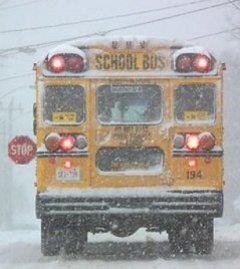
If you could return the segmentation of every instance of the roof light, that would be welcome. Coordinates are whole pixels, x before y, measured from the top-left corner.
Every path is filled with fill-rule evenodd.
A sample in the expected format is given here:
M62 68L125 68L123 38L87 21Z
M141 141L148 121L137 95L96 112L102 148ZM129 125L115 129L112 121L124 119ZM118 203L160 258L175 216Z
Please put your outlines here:
M67 58L66 66L66 70L72 72L77 72L75 73L83 71L84 67L84 61L82 57L77 55L72 55Z
M55 55L53 56L52 56L48 62L48 68L51 72L58 73L62 72L64 71L66 66L65 59L63 55Z
M179 55L176 60L176 65L177 71L182 72L190 72L192 69L192 60L191 56L186 54L181 54L183 55Z
M200 54L199 54L195 56L193 60L193 66L196 71L204 73L204 72L208 72L211 68L212 65L211 60L208 56Z

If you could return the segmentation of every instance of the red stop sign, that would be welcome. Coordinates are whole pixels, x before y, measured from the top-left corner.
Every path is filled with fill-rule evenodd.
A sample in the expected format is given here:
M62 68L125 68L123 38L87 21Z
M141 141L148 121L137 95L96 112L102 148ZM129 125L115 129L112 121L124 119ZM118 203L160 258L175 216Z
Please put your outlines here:
M16 136L16 137L12 139L8 145L8 155L11 160L17 164L26 164L28 163L35 157L36 153L36 144L27 136Z

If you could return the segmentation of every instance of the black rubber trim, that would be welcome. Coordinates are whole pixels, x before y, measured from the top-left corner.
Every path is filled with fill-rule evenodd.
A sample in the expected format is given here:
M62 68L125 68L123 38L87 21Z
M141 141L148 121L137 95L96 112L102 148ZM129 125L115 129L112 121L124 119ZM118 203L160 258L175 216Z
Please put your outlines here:
M80 151L82 152L78 151L64 152L50 152L42 151L38 151L36 154L36 156L41 158L44 157L80 157L89 156L89 152L85 151Z
M221 217L223 209L223 193L219 191L202 191L171 191L167 192L167 195L160 195L157 197L109 197L105 198L93 197L69 197L71 196L63 197L44 195L44 193L36 195L36 212L38 219L45 215L79 216L92 216L101 215L103 219L107 215L116 215L120 216L133 215L149 216L153 215L164 216L187 215L198 215L198 214L211 216L212 217Z

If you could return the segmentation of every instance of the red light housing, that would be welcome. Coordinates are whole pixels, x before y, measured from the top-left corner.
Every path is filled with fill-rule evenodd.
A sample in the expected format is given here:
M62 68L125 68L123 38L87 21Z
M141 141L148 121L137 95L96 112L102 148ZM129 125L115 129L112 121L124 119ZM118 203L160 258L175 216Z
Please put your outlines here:
M65 71L66 65L65 59L63 55L55 55L51 57L48 62L48 68L51 72L58 73Z
M72 56L68 56L66 65L66 70L72 72L77 72L75 73L83 71L84 67L84 61L82 57L77 55L70 55Z
M209 132L202 132L199 136L199 140L200 148L203 150L211 150L215 145L215 138L213 134Z
M203 73L206 72L210 71L212 66L211 60L208 56L200 54L199 54L195 56L193 60L193 66L195 71Z
M204 54L186 53L184 54L180 54L176 59L176 71L181 72L192 72L194 71L202 73L207 72L209 72L212 68L212 58L211 58Z
M82 72L84 69L84 60L80 55L74 54L56 54L49 59L47 64L48 66L48 70L49 70L54 73L60 73L64 71L67 71L75 73Z
M59 134L55 133L50 133L50 134L46 136L45 141L45 145L48 150L52 152L57 151L59 148L60 144L60 140L61 138Z
M177 71L182 72L190 72L192 69L192 60L191 56L186 54L181 54L183 55L179 55L176 60L176 65Z
M197 134L188 134L187 133L186 138L185 144L186 142L186 147L190 150L197 150L199 147L199 138Z
M75 144L75 139L74 137L70 135L65 135L67 136L63 136L60 141L60 148L64 151L66 152L72 150L74 148Z

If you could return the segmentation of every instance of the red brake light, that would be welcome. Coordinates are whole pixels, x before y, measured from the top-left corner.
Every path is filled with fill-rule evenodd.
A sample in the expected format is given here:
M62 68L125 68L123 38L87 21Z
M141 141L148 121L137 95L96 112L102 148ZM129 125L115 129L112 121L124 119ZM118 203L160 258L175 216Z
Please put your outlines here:
M72 150L75 145L75 139L74 137L70 135L65 135L67 136L63 136L60 141L60 146L63 151L68 151Z
M204 73L204 72L208 72L211 68L211 60L208 56L200 54L199 54L195 56L193 60L193 66L196 71Z
M56 133L50 133L45 139L45 145L48 150L54 152L52 151L57 151L59 148L60 139L60 135Z
M65 160L63 163L64 168L69 169L72 167L72 162L69 160Z
M213 134L209 132L202 132L199 136L199 140L200 148L204 150L211 150L215 145L215 138Z
M190 72L192 68L192 60L190 56L185 54L183 54L179 56L178 57L176 61L176 65L177 71L182 72Z
M66 67L65 59L63 55L55 55L53 56L52 56L48 62L48 69L53 72L55 73L59 73L64 71Z
M199 147L199 139L198 135L194 134L188 134L190 135L186 135L186 145L188 149L193 150L197 150Z
M77 55L72 55L67 58L67 68L66 66L67 71L76 72L81 72L84 68L84 62L83 58Z

